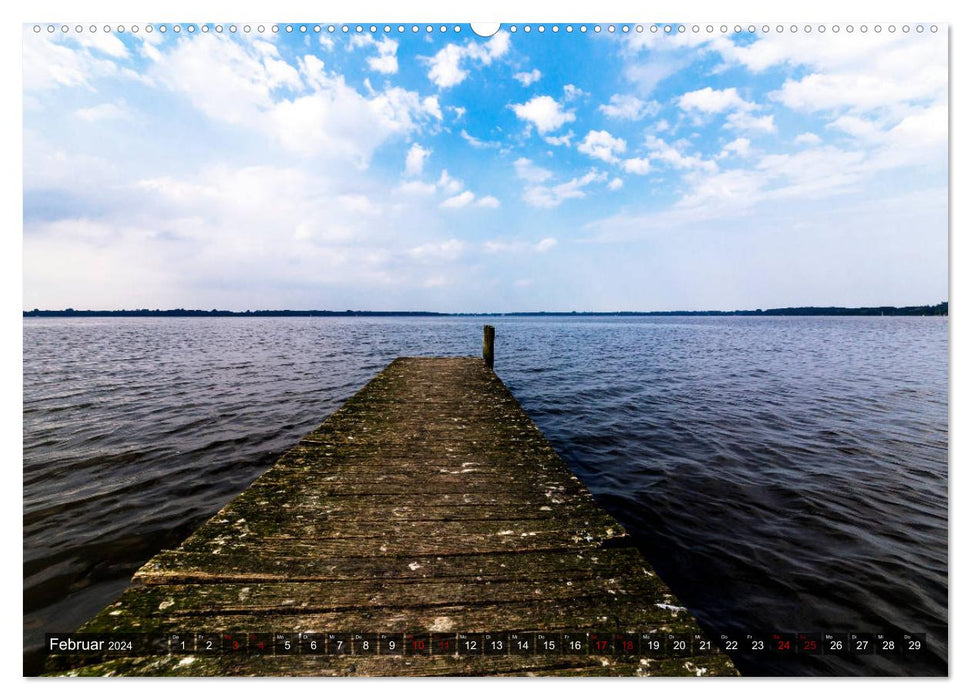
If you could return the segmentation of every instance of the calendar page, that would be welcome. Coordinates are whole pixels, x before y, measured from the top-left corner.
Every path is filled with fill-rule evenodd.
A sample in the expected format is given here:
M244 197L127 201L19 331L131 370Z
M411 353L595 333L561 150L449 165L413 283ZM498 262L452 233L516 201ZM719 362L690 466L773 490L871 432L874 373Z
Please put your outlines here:
M194 16L182 21L30 20L23 25L23 611L25 676L948 676L949 224L949 24L937 21L653 21L646 6L625 21L469 23L465 21L281 21L265 6L262 18Z

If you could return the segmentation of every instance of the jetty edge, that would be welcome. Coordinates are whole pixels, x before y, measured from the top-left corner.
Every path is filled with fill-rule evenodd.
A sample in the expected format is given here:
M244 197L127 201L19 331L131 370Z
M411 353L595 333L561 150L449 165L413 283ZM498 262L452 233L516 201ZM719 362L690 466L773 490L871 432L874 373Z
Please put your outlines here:
M168 640L167 651L149 655L112 657L48 656L49 675L118 676L454 676L521 675L700 676L738 674L730 659L714 646L702 652L694 642L705 634L635 547L623 527L599 507L485 360L471 357L398 358L174 550L164 550L139 569L122 596L77 630L77 634L145 634ZM176 639L244 642L293 640L298 647L290 653L208 653L199 646L184 654L171 646ZM436 652L435 644L473 640L529 640L533 652L480 653ZM640 641L630 654L621 647L625 640L690 640L684 656L674 656L664 643L659 654ZM310 653L300 645L329 636L365 653ZM565 638L583 639L582 652L539 653L540 640ZM374 642L423 640L423 649L394 654L361 643Z

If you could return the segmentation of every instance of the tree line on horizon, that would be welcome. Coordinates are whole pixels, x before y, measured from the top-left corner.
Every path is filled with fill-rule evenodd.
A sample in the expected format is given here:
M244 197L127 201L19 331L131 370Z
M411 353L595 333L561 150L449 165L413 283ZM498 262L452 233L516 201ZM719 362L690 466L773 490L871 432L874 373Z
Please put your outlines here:
M79 310L68 308L61 310L44 310L36 309L23 311L23 317L275 317L379 317L384 316L429 317L478 316L487 317L510 316L737 316L948 316L948 301L943 301L935 305L897 307L893 306L865 307L793 307L747 310L656 311L564 312L539 311L478 313L449 313L425 311L309 310L250 310L244 311L183 309Z

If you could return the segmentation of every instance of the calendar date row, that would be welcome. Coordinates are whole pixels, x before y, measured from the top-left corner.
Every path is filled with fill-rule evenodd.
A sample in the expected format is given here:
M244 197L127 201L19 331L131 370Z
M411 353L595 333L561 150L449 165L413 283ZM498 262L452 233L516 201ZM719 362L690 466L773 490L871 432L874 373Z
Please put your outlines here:
M223 654L356 656L375 655L429 656L438 655L571 655L691 657L717 653L742 654L817 655L920 655L926 647L926 635L922 633L806 633L722 634L713 640L701 634L682 634L655 632L628 633L565 632L423 633L176 633L164 635L128 634L47 634L46 649L49 654L81 656L132 656L178 654Z

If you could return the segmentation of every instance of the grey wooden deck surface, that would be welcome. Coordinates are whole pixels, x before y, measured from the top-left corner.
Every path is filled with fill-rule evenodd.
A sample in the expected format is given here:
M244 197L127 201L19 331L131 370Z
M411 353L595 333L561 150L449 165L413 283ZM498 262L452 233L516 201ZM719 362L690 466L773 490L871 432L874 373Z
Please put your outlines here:
M494 372L476 358L398 358L176 549L159 553L135 574L131 588L78 631L87 632L361 632L466 633L538 631L698 633L702 632L631 543L624 529L597 505ZM481 675L504 674L618 675L735 675L730 659L720 654L673 658L640 654L632 656L604 655L408 656L206 655L138 657L95 662L73 669L71 674L170 675Z

